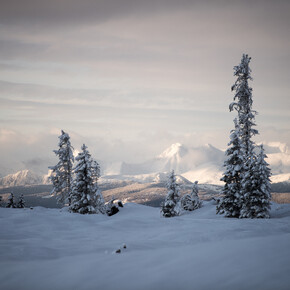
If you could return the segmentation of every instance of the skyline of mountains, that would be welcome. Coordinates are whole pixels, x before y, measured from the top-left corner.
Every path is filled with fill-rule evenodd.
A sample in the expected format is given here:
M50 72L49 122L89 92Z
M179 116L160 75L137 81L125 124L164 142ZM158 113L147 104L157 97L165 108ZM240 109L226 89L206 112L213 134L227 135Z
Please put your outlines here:
M198 179L199 183L212 184L224 184L220 181L223 171L223 163L225 155L223 151L209 144L198 147L188 147L179 143L174 143L157 156L142 163L135 163L137 164L122 162L116 163L105 166L100 182L112 180L129 180L144 183L165 181L168 172L174 169L177 175L179 175L180 182L187 182L186 180L193 182ZM273 183L288 181L290 182L290 151L287 145L279 142L273 142L264 145L268 156L267 162L269 163L273 174L272 179ZM0 178L0 187L17 186L22 186L40 184L49 184L49 173L44 175L26 169Z

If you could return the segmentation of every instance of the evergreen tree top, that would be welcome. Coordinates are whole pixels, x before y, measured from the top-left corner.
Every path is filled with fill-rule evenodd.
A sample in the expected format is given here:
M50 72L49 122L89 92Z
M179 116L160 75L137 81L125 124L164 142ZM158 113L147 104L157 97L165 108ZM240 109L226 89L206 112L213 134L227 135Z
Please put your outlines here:
M69 142L70 138L69 134L65 132L62 130L61 129L61 134L58 138L60 139L60 143L61 141L66 143Z
M50 178L52 182L53 186L52 194L58 195L57 199L59 203L64 203L68 197L70 190L71 192L72 174L72 169L74 160L73 151L73 147L71 146L69 134L68 134L61 130L61 135L57 137L59 138L58 149L53 151L59 159L58 163L54 166L49 167L52 171ZM69 204L71 202L68 200Z
M74 162L73 149L74 149L70 142L70 137L68 133L66 133L62 130L61 129L61 134L62 135L58 136L59 140L58 147L59 145L59 149L55 150L53 150L54 153L62 159L68 161L69 158L72 161L70 162ZM53 167L50 168L53 169Z
M231 88L232 91L236 91L234 98L234 100L238 100L235 102L231 103L229 107L231 112L234 108L238 111L245 113L251 113L254 115L257 113L253 111L251 111L252 103L252 89L248 84L248 80L252 80L251 74L251 70L249 66L249 65L251 58L247 54L243 54L241 61L241 62L238 66L234 66L234 76L237 76L237 79ZM254 116L251 116L251 120L254 117Z
M198 181L196 181L193 183L192 190L192 194L194 195L198 195L199 188L198 187Z
M88 171L88 173L92 179L93 177L96 181L100 176L100 166L97 161L93 160L91 157L91 155L87 149L89 148L84 144L81 146L82 152L78 153L77 157L74 159L78 162L74 168L75 172L81 171L86 167L92 168L91 169L89 173Z
M79 152L75 159L77 161L81 160L81 159L85 158L89 159L91 156L88 150L86 149L88 148L84 143L81 148L82 152Z
M96 212L105 213L104 201L100 191L97 184L98 179L100 175L100 168L98 163L91 158L91 155L87 149L87 147L84 143L81 148L82 150L75 159L77 163L74 169L75 177L73 182L72 191L70 195L72 202L69 209L73 212L77 212L82 214L91 213L98 213Z
M248 79L252 80L251 74L251 70L249 66L250 60L251 62L251 57L248 56L248 54L243 54L241 61L241 62L238 66L234 66L234 76L238 76L240 78Z
M84 143L81 148L83 151L87 151L88 152L87 148L88 148Z

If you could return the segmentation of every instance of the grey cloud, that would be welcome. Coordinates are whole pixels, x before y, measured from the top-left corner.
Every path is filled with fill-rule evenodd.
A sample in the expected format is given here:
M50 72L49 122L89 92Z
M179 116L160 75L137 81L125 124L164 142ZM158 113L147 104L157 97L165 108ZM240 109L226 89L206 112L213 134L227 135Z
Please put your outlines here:
M160 0L84 0L52 0L48 1L30 0L12 0L8 1L2 1L0 13L1 24L18 25L16 24L28 25L37 31L37 25L41 25L43 29L46 26L64 25L73 26L86 23L99 23L119 18L138 17L138 15L144 15L160 13L167 11L173 11L193 9L211 12L215 10L219 11L226 10L230 13L234 10L241 9L241 13L245 7L249 15L253 11L260 11L256 18L259 24L259 15L266 13L268 20L274 24L277 22L285 21L285 11L289 10L289 1L285 0L278 0L274 2L270 0L248 1L250 0L236 0L232 1L222 0ZM281 14L280 18L277 17L277 13ZM248 14L245 14L246 19Z
M57 135L51 136L46 132L37 137L31 136L53 128L60 128L83 135L73 142L78 149L82 142L87 143L98 158L109 160L128 160L159 152L174 142L207 142L226 145L234 116L228 112L228 105L234 95L229 91L233 82L232 67L238 63L243 52L247 52L253 57L252 66L254 78L254 108L261 114L257 118L258 127L274 125L273 130L261 131L261 137L289 140L289 89L290 41L288 36L290 27L289 13L290 1L206 1L128 0L78 1L58 0L46 1L2 1L0 13L0 79L11 82L0 82L0 113L2 127L18 131L9 144L3 145L2 155L8 154L16 160L32 160L36 155L44 161L57 144ZM25 142L31 138L39 140L31 145ZM142 156L138 156L138 150L142 151Z
M22 161L24 168L31 170L35 172L47 173L47 166L48 165L50 161L49 159L45 159L37 157L34 158Z
M97 110L106 109L119 110L117 109L148 110L164 111L171 110L189 111L224 112L219 100L216 104L214 100L203 103L196 104L196 97L191 93L184 91L181 96L180 90L158 89L133 89L127 93L122 93L119 88L113 89L79 89L61 88L50 86L30 84L23 84L0 81L0 89L2 93L0 100L3 106L12 107L30 107L43 108L57 107L60 109L78 106L89 109L93 108Z
M76 0L52 0L48 1L28 0L24 0L20 2L16 0L2 2L0 14L1 22L10 24L21 23L27 24L48 23L52 25L57 24L73 24L83 22L100 22L117 17L121 17L125 15L130 16L131 14L138 13L154 12L166 9L175 8L181 5L188 5L192 1L181 0L177 2L172 0L163 1L165 0L144 1L138 0L84 0L80 1Z
M5 57L25 60L82 63L86 65L97 65L101 67L119 65L127 67L139 65L146 66L146 64L164 66L172 65L176 68L188 64L196 65L201 69L210 62L202 62L201 59L214 58L219 66L226 61L218 56L225 54L234 59L236 55L231 55L233 50L238 51L239 55L245 51L252 55L263 56L262 63L268 58L270 52L275 50L289 58L289 42L288 34L290 27L289 15L290 3L285 1L234 1L230 4L226 1L156 1L140 1L84 1L22 1L24 8L18 10L25 16L25 11L34 9L35 13L40 15L48 13L47 18L53 24L58 22L50 18L49 10L60 14L64 13L63 21L72 21L79 29L70 27L54 29L47 27L48 31L40 25L30 31L20 25L13 30L2 29L1 54ZM81 25L79 21L86 21L87 17L82 15L82 9L92 6L98 6L97 11L92 10L88 12L97 14L91 20L98 23L98 13L102 15L113 15L110 19L114 20L115 15L129 15L124 22L113 21L97 29L95 25ZM148 17L139 17L138 13L144 13L143 5L147 7L164 7L159 10L153 9ZM167 14L170 10L175 12L182 11L177 17ZM79 16L71 16L74 12L75 7L80 7ZM13 6L13 2L7 1L7 7ZM15 16L15 26L18 20L23 18ZM0 12L0 16L6 9L4 5ZM8 18L14 19L13 13ZM273 68L274 60L271 65Z
M25 56L29 55L34 56L42 54L44 51L48 49L49 45L44 43L36 43L26 42L22 40L11 39L7 39L3 38L5 39L0 39L0 50L1 58L4 59L14 58L18 56Z

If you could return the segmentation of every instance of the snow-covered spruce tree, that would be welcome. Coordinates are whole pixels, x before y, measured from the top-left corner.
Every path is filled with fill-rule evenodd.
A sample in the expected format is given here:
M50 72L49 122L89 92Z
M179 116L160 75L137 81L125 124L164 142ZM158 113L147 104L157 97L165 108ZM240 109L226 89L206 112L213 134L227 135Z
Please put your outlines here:
M98 163L92 159L90 154L85 144L81 148L82 150L75 159L77 163L74 169L75 178L73 181L71 196L70 195L71 200L70 211L83 214L105 213L106 210L103 197L98 187L97 181L100 176L100 167Z
M234 101L230 105L230 112L234 109L238 111L238 120L241 134L240 136L241 142L243 145L244 152L246 159L253 153L254 142L250 139L255 135L259 133L257 130L252 127L256 126L255 121L255 115L258 113L252 109L253 100L252 99L252 89L249 85L247 81L252 80L251 74L251 70L249 65L251 58L247 54L243 54L241 62L239 65L234 67L234 75L238 78L232 87L232 91L235 91Z
M171 173L170 172L169 178L167 184L168 192L164 202L161 206L161 211L164 217L171 217L179 215L180 211L179 206L179 198L180 196L178 184L176 182L176 177L173 169Z
M231 131L229 146L225 154L227 158L224 163L225 171L221 180L225 183L222 192L223 197L222 197L217 206L217 213L224 214L228 217L234 217L238 218L240 215L240 211L242 206L241 191L241 185L243 164L244 160L243 155L243 149L240 138L240 127L236 118L234 121L235 125L235 129Z
M201 201L199 200L198 193L198 181L195 181L193 185L191 194L187 194L182 197L181 200L181 205L182 209L189 211L192 211L201 207Z
M53 151L57 156L59 160L56 166L49 167L52 171L50 178L52 182L53 186L52 194L57 195L57 199L59 203L64 204L67 202L70 206L71 202L69 196L71 191L72 183L72 171L74 159L73 152L73 147L71 146L70 139L69 135L62 130L59 139L59 149Z
M16 208L16 206L14 198L14 195L15 194L11 193L8 199L8 202L6 206L8 208Z
M267 157L264 151L263 145L261 145L259 154L255 158L252 162L248 162L248 170L245 174L243 186L244 192L243 201L243 205L241 211L240 218L270 218L270 206L271 192L270 179L271 173L268 164L265 160Z
M25 208L25 203L24 199L23 194L21 194L18 200L17 207L18 208Z
M258 208L249 206L251 203L251 196L255 196L254 200L260 198L254 195L255 188L253 179L253 175L259 178L255 172L257 169L256 162L257 164L257 157L255 153L255 144L251 138L259 132L252 127L256 126L254 116L258 113L252 109L253 100L252 99L252 88L249 87L248 81L252 79L249 64L251 59L247 54L243 54L241 62L239 65L234 67L234 74L237 78L236 83L232 86L232 90L235 91L234 101L230 105L230 111L235 109L238 113L238 118L240 146L242 155L242 166L239 170L239 177L240 187L235 190L235 199L233 200L237 206L229 212L225 211L227 216L238 217L257 217L258 213L254 214L253 211ZM223 212L225 199L223 199L217 208L217 212ZM228 183L224 180L226 183L224 190L225 197L227 196L225 190ZM263 216L259 214L259 218ZM270 201L269 198L266 203Z

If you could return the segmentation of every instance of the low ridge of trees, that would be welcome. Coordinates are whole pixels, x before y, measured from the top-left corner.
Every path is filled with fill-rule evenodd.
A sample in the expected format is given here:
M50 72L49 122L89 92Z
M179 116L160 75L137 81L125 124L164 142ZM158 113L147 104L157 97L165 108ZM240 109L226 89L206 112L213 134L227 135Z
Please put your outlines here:
M176 181L176 176L173 169L168 178L167 186L168 192L164 202L161 205L161 212L164 217L170 217L177 216L183 213L183 211L192 211L201 207L201 202L198 196L198 181L195 181L192 187L192 190L190 194L185 194L181 199L180 197L179 186Z
M23 194L21 194L18 199L17 208L25 208L25 203Z
M6 206L8 208L16 208L17 206L15 202L14 194L12 193L11 193L8 199L8 202Z
M185 194L181 199L181 205L182 209L188 211L192 211L201 207L201 202L198 196L198 181L195 181L192 187L192 190L190 194Z
M2 196L0 196L0 207L3 206L7 208L25 208L25 203L23 194L21 194L18 198L17 202L16 203L15 197L13 193L10 193L10 195L8 199L8 201L6 205L4 203L2 206Z

